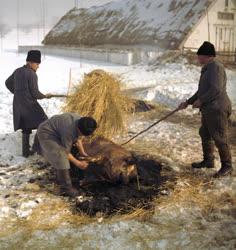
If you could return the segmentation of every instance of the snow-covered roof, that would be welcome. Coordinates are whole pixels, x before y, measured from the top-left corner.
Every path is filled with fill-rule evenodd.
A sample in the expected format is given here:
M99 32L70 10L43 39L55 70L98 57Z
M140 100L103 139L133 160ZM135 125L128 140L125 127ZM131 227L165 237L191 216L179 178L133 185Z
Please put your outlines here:
M120 0L100 6L93 7L86 9L73 9L67 13L49 33L45 38L44 44L56 44L82 46L93 46L106 44L119 45L154 45L164 48L177 49L189 33L194 25L198 23L201 17L206 13L206 8L215 0Z
M95 6L100 6L108 3L114 1L120 1L118 0L76 0L76 4L77 8L89 8Z

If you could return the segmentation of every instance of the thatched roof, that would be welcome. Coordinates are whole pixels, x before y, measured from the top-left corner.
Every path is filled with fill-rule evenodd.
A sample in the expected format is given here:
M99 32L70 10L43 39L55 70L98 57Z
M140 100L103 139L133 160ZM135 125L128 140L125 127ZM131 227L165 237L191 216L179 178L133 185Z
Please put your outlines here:
M94 46L107 44L116 45L149 45L157 46L162 48L177 49L192 29L192 27L198 23L201 17L205 15L206 9L214 0L125 0L120 0L102 6L85 9L73 9L67 13L49 33L45 38L44 43L48 45L55 45Z

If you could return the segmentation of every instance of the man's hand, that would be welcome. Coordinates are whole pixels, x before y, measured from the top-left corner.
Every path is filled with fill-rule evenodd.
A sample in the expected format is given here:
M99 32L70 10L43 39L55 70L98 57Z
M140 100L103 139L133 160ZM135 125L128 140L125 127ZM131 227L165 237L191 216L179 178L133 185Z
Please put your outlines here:
M53 97L53 95L49 93L44 96L48 99L49 99Z
M193 103L193 106L191 107L196 108L200 108L202 105L201 101L198 99Z
M185 102L183 102L179 105L178 109L181 110L186 109L187 108L189 104L188 104L186 100Z
M77 162L76 166L83 170L87 169L87 168L89 164L89 163L85 161L81 161L77 160Z
M77 159L70 153L68 155L68 160L74 164L74 165L82 170L85 170L88 166L89 165L87 161L81 161Z

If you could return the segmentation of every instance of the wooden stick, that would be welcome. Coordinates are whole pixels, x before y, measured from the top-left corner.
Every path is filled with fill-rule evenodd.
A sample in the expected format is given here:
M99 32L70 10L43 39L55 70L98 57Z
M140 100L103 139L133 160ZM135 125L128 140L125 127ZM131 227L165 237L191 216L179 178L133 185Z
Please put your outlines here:
M52 98L56 97L57 98L62 97L66 97L64 98L69 97L69 95L59 94L52 94L51 96Z
M141 190L140 185L139 176L137 172L137 182L138 190L140 191Z
M120 145L123 146L127 144L133 140L137 137L146 132L156 125L162 121L167 119L167 118L171 116L178 111L179 111L179 108L177 108L171 112L164 117L157 121L147 128L138 133L130 139L124 143Z

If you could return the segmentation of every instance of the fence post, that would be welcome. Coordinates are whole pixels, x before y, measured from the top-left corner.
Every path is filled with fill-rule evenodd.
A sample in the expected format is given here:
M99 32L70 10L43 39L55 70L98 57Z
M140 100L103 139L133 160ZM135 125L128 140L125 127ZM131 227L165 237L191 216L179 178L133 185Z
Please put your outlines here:
M70 91L72 80L72 71L70 67L69 74L69 81L68 85L67 96L68 96Z

